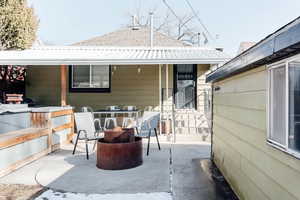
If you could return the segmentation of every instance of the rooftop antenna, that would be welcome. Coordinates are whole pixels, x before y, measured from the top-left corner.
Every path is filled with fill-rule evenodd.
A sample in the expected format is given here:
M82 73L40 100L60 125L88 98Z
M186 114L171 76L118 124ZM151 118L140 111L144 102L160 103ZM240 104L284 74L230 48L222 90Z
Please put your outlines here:
M199 31L197 34L198 46L201 46L200 41L201 33Z
M153 15L154 15L153 12L151 12L149 13L150 21L150 48L154 47L153 46L153 42L154 32L153 34L154 30Z

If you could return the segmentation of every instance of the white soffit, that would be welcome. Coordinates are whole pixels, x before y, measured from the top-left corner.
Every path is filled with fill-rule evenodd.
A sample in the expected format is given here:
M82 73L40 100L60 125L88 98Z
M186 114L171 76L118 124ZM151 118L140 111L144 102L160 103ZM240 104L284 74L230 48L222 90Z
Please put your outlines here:
M97 64L126 65L130 64L134 65L145 64L216 64L223 63L231 58L225 53L212 48L200 47L156 47L152 48L146 47L104 47L60 46L42 46L40 47L34 47L30 49L21 51L0 51L0 65L66 65L75 64L79 65L88 64Z

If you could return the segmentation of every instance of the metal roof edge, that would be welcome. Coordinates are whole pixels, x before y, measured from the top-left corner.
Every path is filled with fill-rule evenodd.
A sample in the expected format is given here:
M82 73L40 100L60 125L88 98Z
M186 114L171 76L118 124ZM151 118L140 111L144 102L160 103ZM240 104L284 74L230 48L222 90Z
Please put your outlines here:
M278 61L279 60L300 53L300 17L297 18L263 39L255 45L232 59L216 70L210 73L206 77L206 82L214 82L248 70L256 67Z
M168 64L217 64L223 61L225 60L223 59L162 59L148 60L144 59L138 60L116 59L99 60L97 59L83 59L77 60L71 59L73 60L63 59L55 59L39 60L35 60L34 62L31 60L22 59L22 60L13 61L9 60L1 60L0 63L2 65L32 65L30 66L39 65L69 65L73 64L80 65L88 64L99 65L147 65Z
M216 48L210 47L195 47L191 46L179 47L157 46L150 48L152 47L146 46L130 46L126 47L122 46L54 46L50 45L52 46L35 46L31 48L26 50L22 50L21 51L40 50L107 50L105 49L110 50L213 50L218 51ZM220 51L222 53L227 54L225 53ZM16 50L16 51L20 51L20 50ZM228 57L230 57L229 54Z

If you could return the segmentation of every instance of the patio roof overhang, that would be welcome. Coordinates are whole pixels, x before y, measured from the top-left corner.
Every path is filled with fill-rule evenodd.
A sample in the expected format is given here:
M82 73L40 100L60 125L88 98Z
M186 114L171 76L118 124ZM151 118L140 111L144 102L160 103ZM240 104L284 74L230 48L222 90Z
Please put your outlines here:
M168 47L156 47L152 48L148 47L108 47L90 46L86 47L78 46L41 46L39 47L34 47L28 50L16 51L17 50L0 51L0 65L72 65L70 64L79 65L89 64L100 65L139 65L143 64L147 65L156 64L217 64L222 63L230 59L228 55L220 51L213 48L203 47L184 47L180 48Z

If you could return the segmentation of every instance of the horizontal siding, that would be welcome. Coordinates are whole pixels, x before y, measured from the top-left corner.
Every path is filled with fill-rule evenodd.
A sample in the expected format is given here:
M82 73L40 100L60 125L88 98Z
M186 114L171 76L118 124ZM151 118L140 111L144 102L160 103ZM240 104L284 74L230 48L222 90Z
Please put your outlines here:
M27 68L26 87L26 96L29 98L33 99L37 104L42 105L51 105L55 106L60 105L60 67L58 66L31 66Z
M90 106L96 109L102 109L107 106L114 105L134 105L140 108L144 108L146 106L151 106L156 107L159 105L158 78L158 66L140 66L142 72L138 73L138 66L118 66L115 70L113 66L112 68L111 93L67 93L67 103L73 106L78 110L81 106Z
M214 160L241 199L287 199L291 200L300 198L299 182L300 178L300 160L297 159L279 150L272 147L266 143L267 135L266 129L267 125L266 106L266 86L267 74L264 66L233 77L229 79L216 83L221 89L214 92L213 143Z
M122 66L112 67L112 72L113 72L111 84L111 93L67 93L67 104L74 106L78 110L83 106L90 106L96 109L102 109L110 105L135 105L142 109L148 105L158 109L159 101L159 68L157 64L152 66ZM60 66L34 66L28 68L28 73L26 90L27 96L35 100L38 104L47 105L60 105ZM210 88L210 84L205 84L205 74L209 69L210 65L198 65L197 69L197 108L199 112L203 112L204 100L203 90L206 88ZM173 90L173 65L169 65L169 88ZM166 66L162 65L162 88L166 88ZM170 89L168 101L164 101L164 109L171 108L172 97L173 93ZM138 72L138 67L142 68L139 74Z

